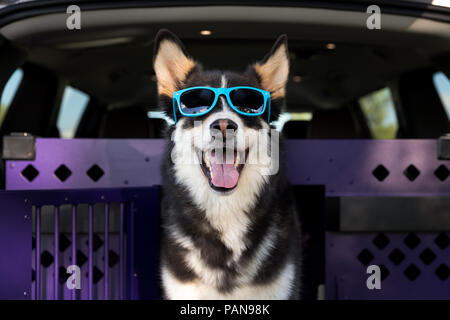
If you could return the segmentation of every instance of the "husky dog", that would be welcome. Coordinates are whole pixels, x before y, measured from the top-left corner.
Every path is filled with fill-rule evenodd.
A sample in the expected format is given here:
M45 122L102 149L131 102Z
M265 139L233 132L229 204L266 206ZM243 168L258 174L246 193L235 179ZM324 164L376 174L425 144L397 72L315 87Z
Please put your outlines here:
M294 203L284 171L283 157L280 156L279 169L273 173L268 172L267 161L248 161L253 158L274 161L271 151L271 132L269 122L278 118L285 96L285 88L289 72L289 62L286 35L280 36L269 53L261 61L249 66L243 74L230 71L206 70L188 54L180 40L168 30L159 30L155 40L154 69L156 73L159 99L162 108L176 121L169 127L166 152L163 161L161 274L164 297L168 299L298 299L300 290L300 229ZM211 90L193 91L177 100L181 90L200 87L216 89L216 94ZM220 141L227 141L219 148L226 154L221 161L216 151L217 133L222 134ZM268 105L262 112L256 108L246 109L248 104ZM265 132L266 143L259 143L255 137L261 136L260 132ZM226 95L227 88L244 87L243 91L231 91ZM264 103L263 91L270 98ZM231 138L236 138L232 144L227 143ZM282 151L277 141L276 149ZM194 153L194 162L189 156Z

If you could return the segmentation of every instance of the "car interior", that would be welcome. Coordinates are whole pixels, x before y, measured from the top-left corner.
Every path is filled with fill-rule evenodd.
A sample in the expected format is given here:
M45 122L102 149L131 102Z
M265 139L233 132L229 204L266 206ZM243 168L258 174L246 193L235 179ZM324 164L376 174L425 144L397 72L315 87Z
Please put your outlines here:
M15 93L0 114L0 136L26 132L34 136L59 138L154 139L162 138L171 116L162 114L158 104L155 74L153 68L153 40L159 29L166 28L179 36L192 56L207 68L244 71L247 66L263 58L279 34L287 34L289 40L290 70L284 114L273 124L286 139L435 139L450 132L450 98L443 95L436 83L437 78L450 85L450 32L448 14L440 14L439 10L424 11L420 5L415 10L385 5L381 18L381 29L368 29L366 25L367 15L365 3L337 6L235 5L161 6L126 4L119 8L105 2L101 5L82 4L81 30L67 30L66 25L67 13L59 7L52 11L45 8L13 12L5 20L0 15L0 94L12 79L20 74ZM316 299L318 284L323 283L324 246L322 214L324 210L324 186L295 186L297 204L312 214L302 217L306 232L310 236L309 261L305 266L305 298ZM0 160L0 189L4 187L4 178Z
M278 35L284 33L288 34L291 65L285 112L295 114L307 113L311 115L308 120L291 117L284 125L282 132L287 139L348 139L375 138L368 121L370 116L363 112L359 99L380 89L387 88L392 99L397 127L391 138L437 138L450 130L449 118L433 83L433 74L449 71L450 31L447 24L439 20L395 14L383 14L382 31L359 27L367 16L366 12L309 8L217 6L184 7L183 15L190 21L180 21L175 8L133 8L117 10L89 10L83 13L82 30L68 30L60 26L66 15L61 13L36 14L2 26L0 30L1 65L0 88L5 84L17 68L23 69L23 79L0 129L0 135L23 131L41 137L64 137L56 125L65 87L70 86L89 96L89 100L72 135L79 138L162 138L166 120L146 117L149 111L158 111L157 95L152 64L154 35L162 27L169 28L180 37L193 57L209 68L243 71L247 65L261 59Z

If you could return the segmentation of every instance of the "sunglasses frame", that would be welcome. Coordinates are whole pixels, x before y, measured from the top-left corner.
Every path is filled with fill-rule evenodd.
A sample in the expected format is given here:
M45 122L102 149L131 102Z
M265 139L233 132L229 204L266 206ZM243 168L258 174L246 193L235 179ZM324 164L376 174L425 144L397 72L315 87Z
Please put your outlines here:
M181 114L182 115L188 117L195 117L204 115L210 112L216 105L218 100L221 95L225 96L230 107L239 114L247 116L259 116L263 114L268 108L268 122L270 122L270 113L271 105L270 92L263 90L258 88L245 86L241 86L226 88L218 88L202 86L197 87L192 87L184 89L174 92L173 97L173 108L174 120L177 124L176 111L176 104ZM199 113L194 114L190 114L184 113L181 107L180 103L180 99L183 93L196 89L206 89L214 92L215 96L214 100L212 104L206 111ZM230 92L239 89L249 89L260 92L263 96L264 100L264 105L262 111L257 113L246 113L241 111L233 105L229 96Z

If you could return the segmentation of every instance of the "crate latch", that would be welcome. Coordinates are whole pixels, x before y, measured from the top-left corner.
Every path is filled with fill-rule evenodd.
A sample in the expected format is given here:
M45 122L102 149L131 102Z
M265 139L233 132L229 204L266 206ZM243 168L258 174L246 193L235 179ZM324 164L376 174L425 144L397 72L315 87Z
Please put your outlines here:
M3 145L2 156L3 160L35 160L36 152L35 141L35 137L27 133L12 133L9 135L3 137Z

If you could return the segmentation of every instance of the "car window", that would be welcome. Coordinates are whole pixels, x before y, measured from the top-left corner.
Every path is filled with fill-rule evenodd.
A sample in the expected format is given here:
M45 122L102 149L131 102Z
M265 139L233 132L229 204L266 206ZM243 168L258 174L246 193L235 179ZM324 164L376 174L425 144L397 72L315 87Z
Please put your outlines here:
M433 81L440 98L449 119L450 121L450 81L445 74L441 72L438 72L433 75Z
M161 111L149 111L147 114L148 118L151 119L158 118L156 119L161 119L165 120L170 126L170 124L174 124L174 121L167 116L165 112Z
M67 86L64 91L59 113L57 122L57 126L59 130L61 138L73 138L75 134L77 128L82 115L90 99L87 94L79 90L69 86Z
M285 123L292 120L294 121L298 120L307 121L311 121L313 116L314 115L310 112L282 112L277 120L278 121L273 121L271 124L275 127L277 131L281 132L283 129Z
M7 82L1 95L0 106L0 127L6 114L6 113L14 98L21 82L23 78L23 73L22 69L17 69L11 76Z
M395 139L398 128L398 121L391 92L389 88L384 88L361 97L358 101L365 116L372 134L372 137L376 139Z

